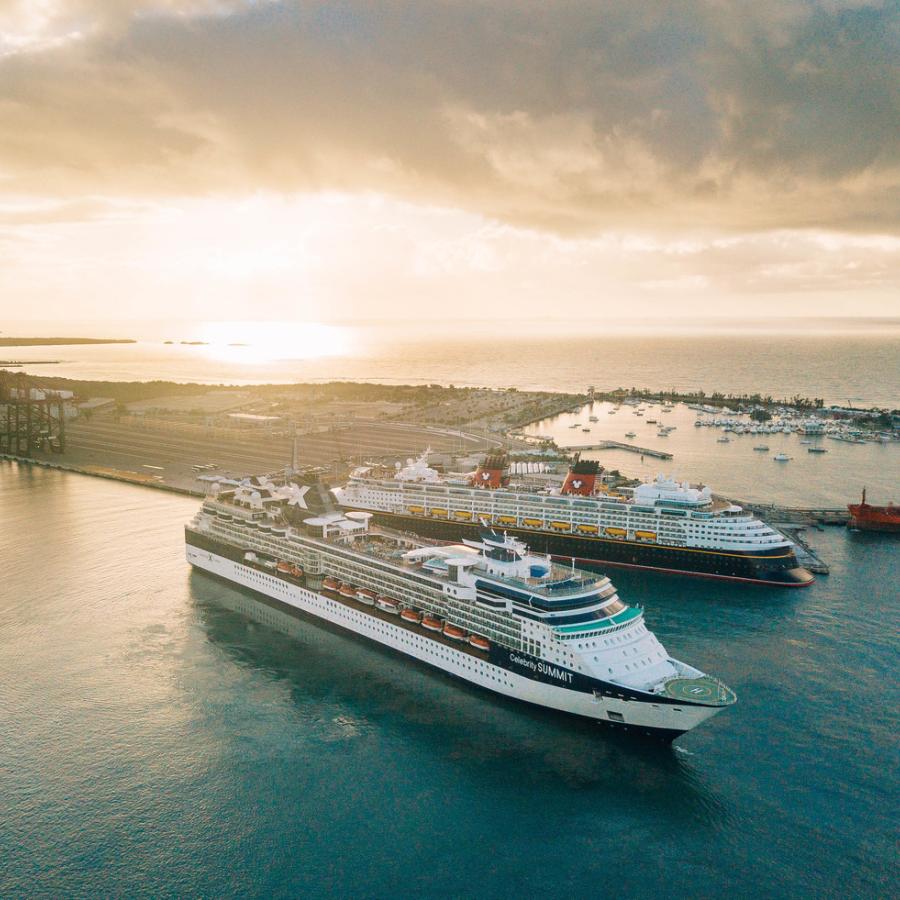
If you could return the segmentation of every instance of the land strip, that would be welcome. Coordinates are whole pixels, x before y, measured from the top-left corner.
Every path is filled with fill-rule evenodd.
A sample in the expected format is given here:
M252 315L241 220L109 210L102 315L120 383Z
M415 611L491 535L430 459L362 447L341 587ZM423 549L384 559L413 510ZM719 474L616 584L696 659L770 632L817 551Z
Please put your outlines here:
M124 344L137 343L134 339L81 338L76 337L0 337L0 347L23 346L58 346L81 345L114 344Z

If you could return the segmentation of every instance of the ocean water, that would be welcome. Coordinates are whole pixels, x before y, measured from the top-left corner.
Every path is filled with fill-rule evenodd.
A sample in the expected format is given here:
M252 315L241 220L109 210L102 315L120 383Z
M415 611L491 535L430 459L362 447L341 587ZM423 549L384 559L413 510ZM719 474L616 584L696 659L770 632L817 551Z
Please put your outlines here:
M770 394L775 397L821 397L829 403L900 407L900 320L790 320L787 324L751 321L714 327L703 323L589 323L566 334L557 323L456 322L452 320L432 323L331 325L311 323L190 323L168 326L127 323L21 324L5 333L135 337L137 344L0 348L0 358L22 361L26 372L90 380L171 380L183 382L243 384L343 379L415 384L431 383L559 391L584 391L589 383L604 391L630 386L659 390ZM181 345L180 340L206 340L203 346Z
M581 456L598 460L603 466L646 481L661 474L696 483L709 484L715 492L740 500L797 507L836 508L858 500L864 487L869 501L875 505L900 500L900 442L852 444L821 436L814 437L801 434L729 434L716 427L694 427L697 418L712 418L678 403L671 412L663 413L659 404L644 404L644 417L635 416L635 408L598 401L577 411L542 420L525 429L528 433L554 438L560 447L580 448L611 440L672 454L671 461L619 449L583 450ZM658 425L676 427L667 437L658 437ZM809 454L809 446L827 449L825 454ZM785 463L772 458L782 452L791 458ZM724 434L731 439L726 445L717 442ZM768 445L769 451L754 451L757 445ZM592 415L600 421L589 422Z
M892 897L898 894L897 646L900 545L895 539L830 529L814 537L833 572L803 591L748 588L622 572L614 576L625 599L646 605L648 623L673 654L721 676L738 692L739 702L670 748L612 736L594 726L543 713L465 686L353 639L301 622L288 635L233 609L253 603L241 591L189 570L184 561L182 525L195 511L194 500L132 486L0 461L0 798L0 896L505 897L632 896Z

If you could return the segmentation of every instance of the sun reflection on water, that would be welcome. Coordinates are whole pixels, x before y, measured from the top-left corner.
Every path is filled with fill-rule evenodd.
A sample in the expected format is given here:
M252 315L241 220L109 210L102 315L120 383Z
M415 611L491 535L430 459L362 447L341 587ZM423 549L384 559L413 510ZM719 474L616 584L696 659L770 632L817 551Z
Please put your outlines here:
M205 356L212 360L237 364L258 365L284 360L301 360L352 355L357 348L356 337L352 328L315 322L276 321L219 321L203 323L199 330L199 339L205 343L202 349Z

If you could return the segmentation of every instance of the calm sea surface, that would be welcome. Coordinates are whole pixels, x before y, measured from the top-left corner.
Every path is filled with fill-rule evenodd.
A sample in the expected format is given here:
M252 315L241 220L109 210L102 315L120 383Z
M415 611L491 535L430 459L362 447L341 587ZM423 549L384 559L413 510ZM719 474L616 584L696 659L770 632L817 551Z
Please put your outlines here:
M648 622L673 654L722 676L738 693L740 702L669 749L611 737L595 727L544 714L461 685L367 645L308 624L293 625L291 637L231 610L243 595L185 566L182 529L196 502L142 488L1 462L0 472L0 789L0 896L480 896L632 896L897 897L898 720L897 651L900 545L894 540L833 529L813 536L833 572L804 591L753 589L619 572L614 577L627 600L646 604Z
M0 357L23 361L27 372L80 379L145 380L242 384L343 379L415 384L432 383L582 392L589 383L603 390L624 387L770 394L775 397L821 397L830 403L900 407L900 319L871 322L841 319L837 325L813 321L778 332L751 322L726 333L672 323L670 327L596 325L563 337L532 323L526 330L493 322L421 324L416 328L275 323L213 323L181 326L179 334L131 324L70 326L68 334L133 336L139 343L124 345L0 348ZM60 334L64 325L46 326L42 331L22 325L14 333ZM206 346L180 345L183 339L207 339ZM57 360L55 365L39 365L39 360ZM164 344L163 334L176 343Z

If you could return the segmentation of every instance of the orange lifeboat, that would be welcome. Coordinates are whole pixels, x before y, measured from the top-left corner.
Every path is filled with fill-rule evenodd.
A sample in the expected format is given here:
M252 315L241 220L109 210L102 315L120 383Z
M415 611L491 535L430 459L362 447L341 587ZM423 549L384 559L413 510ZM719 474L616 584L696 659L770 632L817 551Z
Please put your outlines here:
M323 581L323 587L328 590L338 590L341 584L340 580L336 578L331 576L326 576Z
M487 651L490 649L490 642L485 638L479 635L473 635L475 634L469 636L468 642L473 647L480 650Z
M448 622L444 624L443 632L444 636L457 641L465 641L467 637L466 631Z
M370 589L364 588L359 588L357 591L357 598L364 602L368 599L373 600L376 598L376 593Z
M424 615L421 622L422 627L428 630L436 632L441 632L444 623L439 619L433 616L428 615Z
M400 616L404 621L414 624L419 624L422 619L422 614L412 608L401 609Z
M342 583L340 587L339 592L342 596L352 598L356 596L356 590L355 586L349 583Z
M393 598L383 595L378 595L375 600L376 607L381 610L390 614L398 614L400 610L400 605L398 601Z

